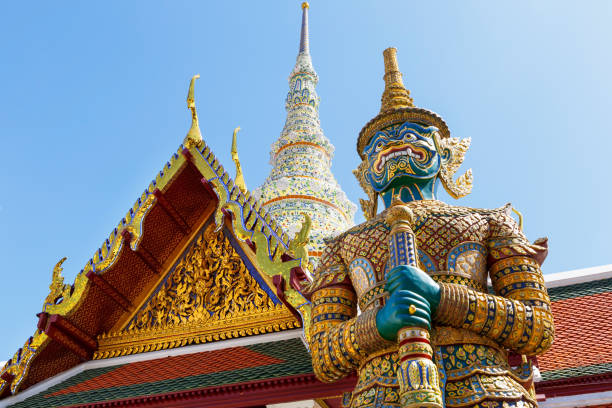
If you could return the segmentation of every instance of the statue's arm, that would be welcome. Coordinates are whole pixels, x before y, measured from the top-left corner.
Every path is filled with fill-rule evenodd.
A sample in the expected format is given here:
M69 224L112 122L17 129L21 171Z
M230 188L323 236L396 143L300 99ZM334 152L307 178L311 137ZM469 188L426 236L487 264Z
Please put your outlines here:
M310 337L310 346L314 372L318 379L325 382L332 382L344 377L359 366L360 362L375 350L379 350L392 344L381 337L376 328L376 315L377 309L370 309L356 317L357 297L346 268L334 255L333 242L324 253L319 267L315 273L315 278L310 290L312 306L312 319Z
M554 326L549 297L546 290L540 264L545 256L546 247L530 244L509 215L501 211L492 214L490 237L488 241L489 253L488 266L491 279L496 295L485 294L457 284L441 284L441 298L440 305L436 313L436 322L468 329L485 336L508 348L522 354L530 355L544 353L551 345L554 338Z

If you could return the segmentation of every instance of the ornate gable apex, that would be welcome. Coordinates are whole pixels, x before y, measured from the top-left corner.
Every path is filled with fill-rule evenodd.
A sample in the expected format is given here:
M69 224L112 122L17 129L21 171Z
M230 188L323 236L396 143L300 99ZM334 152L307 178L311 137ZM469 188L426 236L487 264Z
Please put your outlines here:
M174 264L137 309L122 326L122 330L102 334L98 338L98 349L94 354L93 359L108 358L137 353L278 331L300 327L300 321L280 300L250 260L228 227L217 229L213 221L209 219Z

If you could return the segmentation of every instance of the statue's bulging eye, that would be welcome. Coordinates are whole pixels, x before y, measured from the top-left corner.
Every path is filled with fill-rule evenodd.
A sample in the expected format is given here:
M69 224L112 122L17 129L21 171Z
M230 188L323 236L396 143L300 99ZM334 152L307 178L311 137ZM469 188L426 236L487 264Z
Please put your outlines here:
M403 140L407 142L410 141L412 141L416 139L416 136L411 133L407 133L403 136Z
M378 152L384 147L384 143L383 141L379 141L376 145L375 147L375 151Z

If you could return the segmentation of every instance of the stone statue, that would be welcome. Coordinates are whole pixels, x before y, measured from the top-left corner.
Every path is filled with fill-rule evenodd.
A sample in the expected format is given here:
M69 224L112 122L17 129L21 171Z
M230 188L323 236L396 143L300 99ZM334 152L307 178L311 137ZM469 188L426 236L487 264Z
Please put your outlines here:
M473 178L469 171L454 181L454 176L469 146L469 141L452 138L444 121L433 112L415 107L397 66L396 49L385 49L385 84L381 112L362 129L358 141L358 151L363 161L355 172L370 200L361 200L367 221L329 241L308 291L312 304L312 319L309 339L315 373L321 381L333 382L357 370L358 380L353 393L345 395L344 405L350 407L536 407L529 362L512 368L507 361L509 352L529 356L544 353L553 344L554 328L549 300L540 268L547 253L546 240L530 244L512 217L510 205L494 210L459 207L435 200L438 179L454 199L470 193ZM380 195L387 209L378 214L376 207Z

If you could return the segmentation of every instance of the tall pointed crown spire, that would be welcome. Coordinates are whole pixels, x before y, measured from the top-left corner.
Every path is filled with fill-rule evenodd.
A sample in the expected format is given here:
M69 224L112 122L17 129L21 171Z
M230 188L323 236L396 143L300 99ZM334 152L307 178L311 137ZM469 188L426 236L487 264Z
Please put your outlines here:
M381 108L379 114L368 122L362 129L359 135L357 145L357 150L362 159L366 159L363 152L366 146L377 131L391 125L408 121L420 124L424 126L433 126L437 127L442 138L446 138L450 137L450 132L446 124L442 118L435 113L426 109L415 107L409 91L404 86L401 73L398 66L397 55L397 50L392 47L383 51L385 73L383 77L385 85L381 100Z
M470 139L458 139L451 136L447 125L441 117L432 111L414 106L410 93L403 85L402 76L397 64L397 49L389 48L383 51L385 71L383 78L385 82L385 87L381 100L381 111L364 126L360 132L357 143L357 151L363 160L362 165L367 163L364 150L376 132L385 129L390 126L406 122L411 122L427 127L432 126L436 127L438 131L434 137L434 141L439 152L445 152L439 175L441 181L447 192L454 198L460 198L470 193L472 186L472 176L471 169L453 181L453 176L463 161L464 156L470 145ZM362 199L362 205L370 217L376 209L376 194L372 195L363 178L358 177L370 199L369 202Z
M287 114L285 125L280 136L272 145L270 162L273 167L267 179L255 192L263 203L263 207L269 212L290 236L298 232L306 214L312 220L310 236L310 242L307 247L311 260L314 264L324 248L324 238L344 231L353 225L353 219L356 207L346 196L331 173L331 159L333 155L334 147L323 133L320 125L318 109L319 105L319 97L316 92L318 77L312 64L309 47L308 13L309 9L308 3L302 3L302 19L299 49L295 65L289 77L289 90L285 102Z
M413 100L410 96L410 91L405 88L402 79L402 74L399 70L397 59L397 52L396 48L388 48L383 52L385 73L383 78L385 82L385 88L381 100L381 113L401 108L414 107Z

